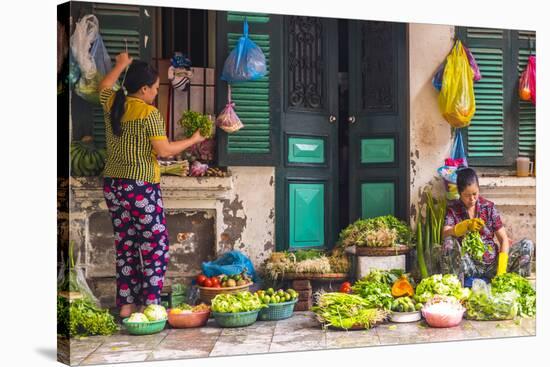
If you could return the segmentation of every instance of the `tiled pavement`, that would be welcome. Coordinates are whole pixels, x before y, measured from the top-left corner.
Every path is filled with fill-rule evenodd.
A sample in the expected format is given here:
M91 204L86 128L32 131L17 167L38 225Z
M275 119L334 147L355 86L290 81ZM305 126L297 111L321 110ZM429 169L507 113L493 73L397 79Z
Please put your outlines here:
M71 340L71 365L85 365L177 359L292 351L316 350L384 345L466 340L501 337L511 337L535 335L535 319L521 319L517 321L463 321L458 327L443 329L430 328L423 322L402 324L386 323L367 331L348 331L322 330L311 312L295 312L291 318L275 322L260 321L246 328L233 328L225 329L217 327L215 321L211 318L206 327L194 329L166 329L160 333L148 336L132 336L124 332L108 337L91 337ZM67 342L60 339L62 345Z

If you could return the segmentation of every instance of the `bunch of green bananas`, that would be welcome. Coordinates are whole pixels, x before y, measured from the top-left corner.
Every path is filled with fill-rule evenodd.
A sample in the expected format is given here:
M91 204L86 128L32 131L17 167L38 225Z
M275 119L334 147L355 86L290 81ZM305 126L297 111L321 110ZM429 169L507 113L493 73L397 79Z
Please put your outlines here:
M93 138L86 136L79 141L75 141L71 143L70 153L71 161L71 174L74 177L89 176L98 176L103 170L105 165L106 153L105 148L97 149L93 144Z

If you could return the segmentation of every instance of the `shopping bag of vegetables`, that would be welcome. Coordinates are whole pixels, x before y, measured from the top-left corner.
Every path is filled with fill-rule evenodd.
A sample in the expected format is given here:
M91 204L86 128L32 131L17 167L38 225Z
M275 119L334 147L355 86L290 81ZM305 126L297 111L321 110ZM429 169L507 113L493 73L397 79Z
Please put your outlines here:
M531 101L536 105L536 60L535 56L531 55L528 60L527 66L520 76L519 87L519 96L521 100L527 101Z
M447 58L443 75L441 91L438 100L440 111L447 122L455 128L459 128L468 126L475 112L475 99L473 87L473 72L471 67L465 50L460 41L457 41L451 53Z

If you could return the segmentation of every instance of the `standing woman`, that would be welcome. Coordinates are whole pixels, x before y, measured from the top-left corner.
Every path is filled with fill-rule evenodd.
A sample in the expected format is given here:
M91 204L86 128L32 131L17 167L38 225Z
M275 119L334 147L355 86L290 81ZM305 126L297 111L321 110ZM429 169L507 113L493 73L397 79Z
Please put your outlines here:
M111 215L115 238L116 256L116 283L117 287L116 302L121 317L126 317L137 310L137 306L152 304L160 304L160 295L169 258L169 244L160 186L160 168L156 156L167 157L175 155L189 147L204 140L198 131L190 138L172 142L168 141L165 130L165 123L158 109L152 105L158 93L159 83L158 73L147 63L133 60L126 52L116 56L116 64L99 84L100 101L104 111L107 152L104 174L104 195ZM121 87L116 93L112 88L121 75L127 69Z
M442 250L442 272L451 273L465 277L485 278L488 280L507 271L516 272L523 276L529 276L531 272L530 266L533 250L533 244L529 239L524 239L511 245L499 213L493 202L487 200L480 196L479 183L476 172L470 168L462 168L457 171L457 186L460 196L458 200L453 201L448 204L443 233L445 239ZM485 248L481 261L474 260L467 254L461 256L460 245L461 241L466 234L472 231L479 231ZM496 235L498 243L493 240Z

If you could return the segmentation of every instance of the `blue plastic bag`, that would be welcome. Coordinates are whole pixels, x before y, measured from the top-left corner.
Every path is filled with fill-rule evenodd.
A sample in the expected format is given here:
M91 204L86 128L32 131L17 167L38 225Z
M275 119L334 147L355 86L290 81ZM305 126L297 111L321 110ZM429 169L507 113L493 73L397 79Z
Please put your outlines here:
M266 75L267 69L265 56L262 51L248 36L248 24L246 18L243 25L243 36L241 36L236 46L231 52L225 61L222 73L221 79L230 83L256 80Z
M446 61L442 62L444 63L441 63L437 70L432 79L432 84L437 91L440 91L442 86L442 82L444 70L445 69Z
M237 250L236 250L225 253L215 260L210 262L202 262L202 273L208 277L216 276L221 274L232 275L241 274L245 269L247 273L256 283L257 279L256 274L252 263L249 258Z
M461 129L457 129L455 133L455 136L453 144L451 151L451 157L453 160L462 159L462 163L461 166L468 167L467 159L466 154L464 148L462 136L461 131Z

